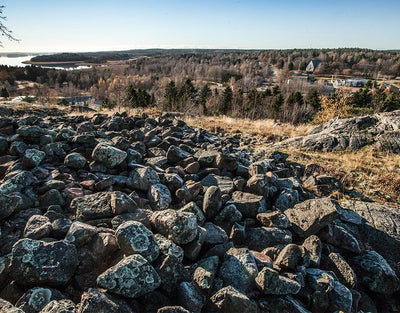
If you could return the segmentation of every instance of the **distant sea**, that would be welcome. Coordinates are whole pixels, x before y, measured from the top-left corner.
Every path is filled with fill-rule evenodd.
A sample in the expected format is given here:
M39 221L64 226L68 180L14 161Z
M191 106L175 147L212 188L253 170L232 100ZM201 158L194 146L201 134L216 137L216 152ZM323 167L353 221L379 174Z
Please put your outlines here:
M0 65L15 66L17 66L24 67L28 65L21 63L23 62L31 60L34 56L13 57L0 56Z
M33 55L30 56L16 57L14 57L0 56L0 65L14 66L25 67L25 66L29 66L29 64L25 64L22 62L29 61L35 56ZM44 65L37 65L35 66L40 66L44 68L48 68L66 70L72 70L87 69L93 67L91 66L85 66L65 67L56 66Z

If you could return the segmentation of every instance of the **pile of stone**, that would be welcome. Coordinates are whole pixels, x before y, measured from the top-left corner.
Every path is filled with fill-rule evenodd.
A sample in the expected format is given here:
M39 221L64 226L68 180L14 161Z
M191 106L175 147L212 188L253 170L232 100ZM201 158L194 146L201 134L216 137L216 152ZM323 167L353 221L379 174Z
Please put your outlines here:
M40 117L33 115L22 117L4 117L0 119L0 230L0 312L56 313L141 312L175 313L226 312L399 312L399 210L395 208L352 201L340 205L327 196L339 183L324 175L316 165L305 166L287 161L287 154L272 152L259 160L253 158L237 137L225 136L221 138L204 130L194 129L171 117L158 117L96 114L91 118L82 116ZM328 184L330 188L322 188L311 194L302 187L302 181Z

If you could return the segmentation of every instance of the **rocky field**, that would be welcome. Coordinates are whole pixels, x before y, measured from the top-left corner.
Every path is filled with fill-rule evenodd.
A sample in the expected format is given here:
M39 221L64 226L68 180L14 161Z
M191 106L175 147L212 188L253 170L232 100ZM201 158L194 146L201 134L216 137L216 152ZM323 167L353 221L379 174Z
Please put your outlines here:
M159 117L95 114L91 117L65 115L61 112L19 112L1 109L0 130L0 312L55 313L133 312L137 313L264 312L399 312L400 211L398 207L353 200L338 203L328 195L341 188L339 180L325 174L318 164L304 165L288 161L288 155L278 151L255 153L246 145L242 144L240 134L219 136L204 130L192 128L168 114ZM372 135L365 125L382 132L380 116L354 124L360 134L350 136L350 130L346 129L348 141L340 139L324 126L313 132L315 138L323 137L317 147L328 147L332 141L345 148L383 141ZM315 186L313 194L302 185ZM305 137L300 140L304 146L309 140ZM398 129L386 130L395 134Z

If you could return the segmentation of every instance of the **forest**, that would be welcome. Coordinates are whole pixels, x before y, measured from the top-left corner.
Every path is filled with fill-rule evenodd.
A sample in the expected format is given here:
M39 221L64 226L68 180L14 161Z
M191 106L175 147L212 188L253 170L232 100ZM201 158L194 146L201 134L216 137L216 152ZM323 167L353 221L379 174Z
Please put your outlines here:
M400 100L396 84L400 75L400 51L380 51L365 49L305 49L252 51L229 50L163 50L159 49L147 50L138 50L92 54L83 54L84 60L105 58L101 66L95 66L90 69L69 71L30 66L24 68L0 66L0 87L6 89L11 96L24 95L34 95L41 101L51 102L58 97L68 97L84 95L90 95L103 102L103 107L127 107L131 108L144 107L156 107L162 110L177 111L193 114L224 115L256 119L269 118L295 123L301 123L324 119L324 116L344 116L392 110L400 108ZM351 89L334 89L329 82L333 79L343 79L352 77L363 78L368 81L363 88ZM321 63L313 73L306 73L306 66L312 60L320 60ZM36 60L62 60L56 56L36 57ZM32 86L22 89L18 87L23 82L33 82ZM79 55L63 54L62 56L71 59L83 58ZM119 58L120 62L107 63L107 58L112 61ZM394 83L392 88L387 88L389 81ZM126 60L128 56L133 58Z

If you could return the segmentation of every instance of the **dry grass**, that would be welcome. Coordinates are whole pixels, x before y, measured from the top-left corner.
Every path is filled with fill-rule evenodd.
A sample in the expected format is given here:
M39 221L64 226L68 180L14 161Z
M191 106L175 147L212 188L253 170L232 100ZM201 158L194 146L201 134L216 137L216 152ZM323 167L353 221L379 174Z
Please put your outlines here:
M233 118L224 116L222 117L187 117L183 119L188 125L205 129L216 132L218 130L223 130L229 133L234 133L238 131L252 135L259 135L267 137L282 138L289 138L307 135L313 126L302 124L297 126L286 123L276 123L273 119L256 120Z
M341 152L309 152L301 151L296 149L284 151L289 154L289 161L293 161L305 165L309 163L316 163L324 168L325 174L333 176L339 179L347 190L354 190L361 193L375 201L383 203L400 204L400 155L379 152L370 147L365 147L364 149L354 152L345 151ZM277 124L272 120L266 120L252 121L248 119L235 119L227 117L210 117L194 118L190 117L185 119L186 123L189 125L215 131L222 129L229 133L234 133L239 130L244 133L268 137L273 141L283 137L287 137L291 138L308 134L313 126L309 125L294 126L294 125L281 123ZM346 195L340 194L335 196L339 199L348 198ZM263 145L253 148L263 148Z
M324 168L326 174L333 176L341 180L345 188L356 190L378 202L400 204L400 155L396 154L390 154L377 152L372 149L365 148L359 151L353 152L306 152L295 150L286 151L289 155L289 161L294 161L302 164L313 163L318 164Z

